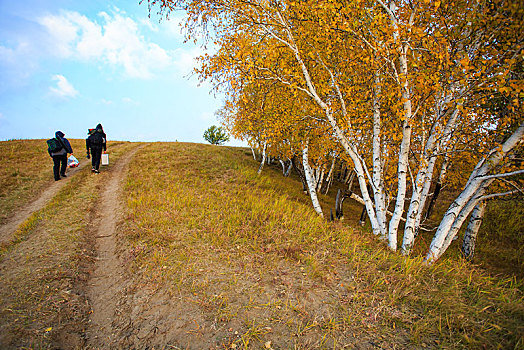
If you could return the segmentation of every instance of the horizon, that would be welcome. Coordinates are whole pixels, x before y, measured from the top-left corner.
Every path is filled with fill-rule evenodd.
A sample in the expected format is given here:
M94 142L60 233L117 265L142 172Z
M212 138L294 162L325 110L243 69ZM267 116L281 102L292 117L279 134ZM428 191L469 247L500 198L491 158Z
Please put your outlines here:
M211 145L210 143L204 140L201 142L186 141L176 140L155 140L157 141L126 140L115 139L113 140L107 140L108 143L114 142L147 143L179 143L196 144ZM31 141L40 140L45 141L50 138L17 138L2 140L0 142L25 141ZM226 147L249 148L249 145L224 144L214 146ZM85 140L86 138L67 137L67 134L65 134L65 138L69 140Z

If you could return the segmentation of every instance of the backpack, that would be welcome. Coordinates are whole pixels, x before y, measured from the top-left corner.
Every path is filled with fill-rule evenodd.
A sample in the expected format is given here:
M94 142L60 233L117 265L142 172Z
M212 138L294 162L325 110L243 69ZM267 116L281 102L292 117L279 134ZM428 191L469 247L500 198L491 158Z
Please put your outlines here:
M51 153L55 153L60 151L63 147L62 143L56 138L52 138L52 139L47 140L48 150Z
M99 132L96 132L91 135L88 138L91 145L101 146L104 142L104 138L103 137Z

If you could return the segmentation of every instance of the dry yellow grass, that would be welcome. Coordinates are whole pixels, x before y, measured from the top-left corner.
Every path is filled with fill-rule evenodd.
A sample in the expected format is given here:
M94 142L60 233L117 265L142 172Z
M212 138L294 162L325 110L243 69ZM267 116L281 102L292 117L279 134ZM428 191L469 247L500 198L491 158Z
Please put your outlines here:
M47 152L47 147L46 140L12 140L12 141L0 141L0 159L2 166L0 169L0 223L4 223L7 217L17 208L25 204L32 199L44 188L46 184L53 180L52 169L53 163L51 158ZM83 147L85 148L85 140L70 140L74 151L79 150L84 141Z
M104 172L98 176L92 175L87 167L76 173L60 191L45 207L31 215L17 230L11 240L2 246L0 252L0 277L2 284L0 291L0 347L45 349L50 348L80 348L84 341L83 336L90 310L85 297L85 283L95 255L95 238L89 233L100 188L104 182L109 169L104 166ZM132 145L126 143L108 147L113 162ZM40 185L54 179L48 165L41 168ZM20 192L28 196L35 193L27 189ZM36 141L25 141L37 147Z
M389 251L369 234L352 229L346 222L328 223L316 217L296 178L283 178L279 168L267 167L261 176L256 175L257 166L246 149L180 143L155 143L140 149L131 165L125 187L125 213L118 236L119 254L128 271L118 303L113 328L122 348L144 347L197 349L208 348L265 349L419 348L523 348L524 326L523 285L514 278L493 277L459 259L447 259L428 269L418 258L407 259ZM84 294L89 270L93 267L95 241L90 227L100 192L110 175L107 170L95 177L86 168L76 174L46 207L32 215L0 252L0 343L13 347L50 348L83 347L89 312ZM134 145L125 143L111 147L111 166ZM40 167L42 181L40 186L53 179L48 165ZM321 196L325 206L333 200L330 196ZM31 197L31 190L26 188L20 191Z
M46 139L37 139L35 140L22 140L0 141L0 161L2 165L0 169L0 224L4 224L6 220L14 211L35 198L41 191L53 181L53 162L47 151ZM85 157L85 140L81 139L69 139L75 155L81 162ZM107 147L115 147L122 142L109 142Z
M136 278L134 293L129 299L130 304L140 298L151 300L143 311L152 304L171 303L169 307L154 309L156 313L171 312L174 319L188 327L187 332L177 335L177 343L163 343L150 335L140 338L147 345L169 345L192 348L217 346L250 348L303 349L358 347L415 348L428 347L436 348L521 347L524 328L524 308L522 302L522 287L512 279L501 281L485 276L462 262L444 261L431 268L424 267L419 259L407 259L389 252L378 242L339 223L331 224L320 220L311 210L309 199L300 192L301 186L295 181L283 178L277 169L267 169L261 177L256 175L256 165L250 158L250 153L242 149L192 144L168 144L156 143L140 153L131 167L126 188L128 212L122 227L129 244L122 248L122 254L130 264L130 278ZM165 327L155 334L176 332Z
M0 327L1 331L0 344L16 347L25 346L40 348L49 348L59 334L80 334L84 320L89 311L78 288L78 281L86 278L84 269L89 266L89 260L92 253L89 248L86 225L89 221L90 209L96 201L96 187L99 180L95 177L90 177L85 168L81 173L78 173L46 207L32 216L29 223L20 228L14 241L3 250L1 276L3 285L0 291ZM38 225L30 224L36 220ZM83 200L76 200L80 195ZM78 339L70 339L78 343Z

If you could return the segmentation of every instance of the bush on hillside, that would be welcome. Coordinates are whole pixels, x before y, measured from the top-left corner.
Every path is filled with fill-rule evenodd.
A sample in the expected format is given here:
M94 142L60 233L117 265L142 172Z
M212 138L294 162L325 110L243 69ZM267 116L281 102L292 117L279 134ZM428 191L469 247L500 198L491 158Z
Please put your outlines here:
M222 127L217 127L214 125L210 127L205 131L203 136L205 140L212 144L216 145L220 145L230 140L226 130Z

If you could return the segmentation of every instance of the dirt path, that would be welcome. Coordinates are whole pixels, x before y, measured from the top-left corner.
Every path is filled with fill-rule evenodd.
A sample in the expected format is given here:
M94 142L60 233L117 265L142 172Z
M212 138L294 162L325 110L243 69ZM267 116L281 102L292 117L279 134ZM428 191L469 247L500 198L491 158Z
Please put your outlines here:
M8 242L21 224L28 219L31 214L43 208L66 184L74 174L92 162L83 159L77 168L68 168L67 175L68 177L59 181L53 182L39 197L22 208L17 210L14 216L11 217L5 224L0 226L0 243Z
M94 235L97 240L97 246L98 258L95 264L95 268L88 285L87 295L92 309L89 322L89 327L86 333L87 339L87 347L95 349L107 349L112 348L116 341L113 331L113 323L117 302L117 296L122 287L123 269L116 254L116 226L122 211L120 200L121 186L126 174L126 168L133 156L142 146L139 146L120 158L110 174L110 178L104 186L100 199L100 204L98 210L98 217L95 223Z

